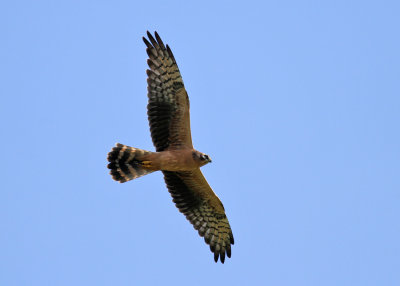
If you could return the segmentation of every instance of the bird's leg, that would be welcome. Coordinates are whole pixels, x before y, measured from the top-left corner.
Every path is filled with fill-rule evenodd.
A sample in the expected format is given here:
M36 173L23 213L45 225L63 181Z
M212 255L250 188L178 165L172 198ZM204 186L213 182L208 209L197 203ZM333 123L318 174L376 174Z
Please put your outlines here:
M152 162L150 161L142 161L141 164L144 168L151 168L152 166Z

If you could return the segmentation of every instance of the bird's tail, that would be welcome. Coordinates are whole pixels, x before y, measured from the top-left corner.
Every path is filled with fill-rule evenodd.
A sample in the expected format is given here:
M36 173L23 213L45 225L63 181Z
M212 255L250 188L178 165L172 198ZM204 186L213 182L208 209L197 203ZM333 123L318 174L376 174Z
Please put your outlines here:
M147 155L151 155L154 152L151 152L131 147L118 143L117 143L108 154L107 161L108 159L109 163L107 167L111 170L110 173L113 179L121 183L137 178L155 171L154 169L150 169L149 161L146 160Z

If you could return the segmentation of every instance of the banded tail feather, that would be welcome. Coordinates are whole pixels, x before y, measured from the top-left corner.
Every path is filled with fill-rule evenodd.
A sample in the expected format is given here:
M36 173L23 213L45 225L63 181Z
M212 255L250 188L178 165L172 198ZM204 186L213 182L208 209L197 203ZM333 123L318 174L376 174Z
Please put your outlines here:
M107 160L110 162L107 166L110 170L110 175L111 173L113 179L121 183L131 180L135 179L155 171L151 169L146 168L144 161L146 155L150 155L152 152L147 151L117 143L108 154Z

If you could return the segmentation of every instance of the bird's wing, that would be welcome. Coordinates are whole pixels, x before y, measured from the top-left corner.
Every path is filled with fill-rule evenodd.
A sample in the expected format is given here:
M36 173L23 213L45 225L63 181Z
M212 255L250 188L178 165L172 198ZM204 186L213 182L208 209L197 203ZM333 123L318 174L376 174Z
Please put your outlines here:
M213 191L206 180L199 168L198 168L196 171L188 172L175 172L163 171L166 184L176 206L187 218L198 232L201 237L204 237L206 243L210 245L210 249L214 254L214 259L216 263L220 257L221 262L224 263L226 253L228 257L231 257L231 244L234 244L233 234L222 203Z
M148 116L151 134L152 139L157 151L161 151L170 149L193 148L190 127L189 100L183 81L176 62L171 50L168 45L164 45L159 35L155 31L155 38L147 31L148 40L143 36L143 40L147 47L146 51L149 57L147 61L149 68L147 71L148 79Z

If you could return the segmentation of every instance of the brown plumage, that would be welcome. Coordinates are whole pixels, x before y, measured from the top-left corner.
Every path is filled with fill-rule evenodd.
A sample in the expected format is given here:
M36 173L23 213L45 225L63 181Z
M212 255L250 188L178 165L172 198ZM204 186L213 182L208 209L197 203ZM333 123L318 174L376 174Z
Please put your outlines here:
M189 100L183 81L174 57L170 48L164 45L156 31L155 38L147 31L148 40L143 37L149 59L147 61L150 69L147 70L148 80L148 115L152 140L157 152L147 151L123 145L118 143L108 155L110 173L113 179L122 183L159 170L163 172L166 184L176 206L186 217L205 240L214 254L214 260L224 263L226 255L231 258L231 246L235 242L223 205L211 188L199 168L212 161L209 157L193 148L190 127Z

